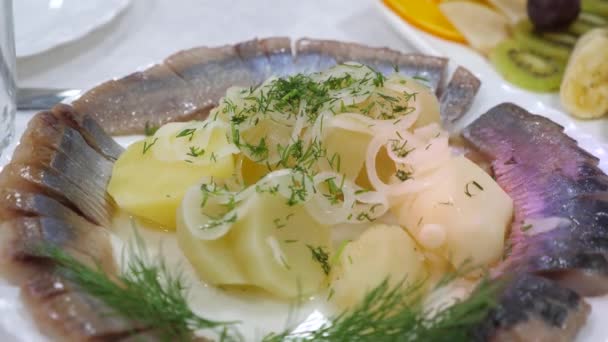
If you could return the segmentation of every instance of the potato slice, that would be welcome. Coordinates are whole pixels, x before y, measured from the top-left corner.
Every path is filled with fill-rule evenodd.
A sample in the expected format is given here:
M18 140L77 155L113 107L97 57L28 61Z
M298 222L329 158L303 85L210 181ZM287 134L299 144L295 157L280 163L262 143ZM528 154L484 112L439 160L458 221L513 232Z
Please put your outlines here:
M451 1L444 2L439 5L441 11L448 19L463 35L471 46L482 53L487 54L502 41L508 37L508 33L509 23L506 17L487 6L469 1Z
M233 156L229 155L217 159L215 163L199 165L182 161L163 161L156 159L150 149L154 149L153 138L149 138L145 141L137 142L128 147L115 163L108 187L108 192L120 207L130 213L144 219L158 224L167 229L173 230L176 226L176 211L187 189L198 182L202 177L211 176L218 178L227 178L232 175L234 168ZM150 148L143 154L144 146Z
M399 226L377 225L367 229L358 239L346 245L339 257L331 276L331 299L340 309L347 309L361 302L367 293L387 279L392 286L396 286L399 282L403 281L405 287L409 284L416 284L427 276L427 272L423 256L419 252L414 240Z
M255 193L247 201L248 210L246 214L238 219L233 228L234 238L233 251L238 258L252 284L280 297L291 298L302 295L309 295L317 291L326 277L323 260L326 255L329 259L331 252L331 243L329 227L317 223L308 213L302 205L291 206L287 205L287 199L277 194L261 193ZM317 254L315 258L313 251Z
M235 232L231 231L217 240L202 240L195 237L185 223L182 215L183 211L179 210L177 218L177 227L176 232L179 246L182 251L200 277L202 279L212 285L248 285L252 283L244 271L243 264L235 255L233 250L234 238Z
M501 258L504 248L505 235L512 218L513 210L512 200L498 185L493 179L478 166L463 156L453 158L438 170L440 182L418 194L409 196L402 204L392 208L400 223L408 229L421 245L446 257L456 267L460 267L467 259L475 265L490 265Z

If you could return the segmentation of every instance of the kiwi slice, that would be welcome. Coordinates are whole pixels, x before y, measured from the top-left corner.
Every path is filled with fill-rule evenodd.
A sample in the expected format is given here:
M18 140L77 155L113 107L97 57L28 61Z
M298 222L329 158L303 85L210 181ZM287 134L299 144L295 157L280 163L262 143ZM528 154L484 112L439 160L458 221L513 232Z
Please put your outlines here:
M565 32L536 32L533 27L532 22L525 20L515 25L514 36L515 40L523 47L533 51L537 54L562 60L562 61L566 62L577 40L575 35Z
M608 0L582 0L581 5L584 12L592 13L601 16L608 18Z
M490 55L490 59L500 74L508 81L519 87L529 90L539 92L548 92L557 91L560 86L565 66L564 61L548 56L539 54L523 45L518 41L511 39L507 39L499 44Z
M585 12L580 12L579 16L575 22L570 25L567 31L578 36L582 35L594 28L608 26L608 19L593 13Z

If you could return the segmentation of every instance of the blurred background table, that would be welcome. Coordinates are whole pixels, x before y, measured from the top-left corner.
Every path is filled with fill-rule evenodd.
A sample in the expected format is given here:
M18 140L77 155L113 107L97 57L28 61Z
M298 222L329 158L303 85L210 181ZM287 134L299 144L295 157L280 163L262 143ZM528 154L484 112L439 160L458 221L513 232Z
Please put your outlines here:
M133 0L129 8L111 22L80 39L34 56L18 59L18 75L20 87L46 87L87 89L110 78L122 76L156 62L179 50L204 45L211 46L237 42L257 37L277 36L327 38L354 41L376 46L386 46L401 50L413 50L408 44L394 32L378 11L374 0L165 0Z

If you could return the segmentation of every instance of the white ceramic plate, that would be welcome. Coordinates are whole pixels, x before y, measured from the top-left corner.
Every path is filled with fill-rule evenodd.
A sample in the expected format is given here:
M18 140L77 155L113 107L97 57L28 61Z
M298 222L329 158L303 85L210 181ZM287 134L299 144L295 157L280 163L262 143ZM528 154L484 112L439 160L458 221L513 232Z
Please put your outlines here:
M130 0L15 0L13 4L15 27L15 36L16 52L18 57L25 57L34 55L82 37L97 28L111 21L129 5Z
M455 64L464 66L475 74L483 82L480 91L470 111L460 122L460 126L466 125L493 106L503 102L513 102L536 114L545 116L565 127L566 133L578 141L583 148L600 158L600 167L608 173L608 119L589 121L577 120L566 114L560 104L558 94L539 94L522 90L505 82L484 57L473 50L461 44L449 42L421 31L408 24L378 0L378 7L392 27L419 50L423 53L449 57L451 62L451 68L455 69ZM608 341L608 326L603 322L608 315L608 296L590 299L593 309L587 324L579 335L577 341Z
M186 266L185 275L189 277L188 282L193 288L191 293L196 293L193 303L202 302L207 311L201 314L220 320L239 320L245 323L240 328L247 341L257 340L269 330L277 331L283 328L289 311L289 305L271 299L231 296L227 296L197 281ZM483 66L475 67L475 62L465 61L450 52L449 56L477 73L482 79L484 83L470 112L463 121L467 123L473 120L490 107L505 101L513 101L535 112L544 114L566 126L567 133L580 142L583 147L601 157L603 170L608 172L608 148L605 135L601 140L592 132L588 132L584 126L571 120L568 116L530 96L524 98L514 89L501 83L496 75L492 76ZM37 330L18 296L18 289L0 278L0 341L30 342L47 341ZM580 341L608 341L608 329L603 326L603 319L608 313L608 298L590 299L593 306L593 312L586 326L580 335ZM325 321L324 297L319 300L308 302L297 314L298 318L306 321L298 327L303 330L313 329ZM16 137L0 160L0 170L9 160L17 141L23 133L32 113L28 114L20 112L16 122ZM134 137L120 137L117 141L125 146L134 141ZM163 247L169 249L176 247L167 240ZM451 69L455 68L456 63L451 63ZM154 246L158 244L152 243L147 246ZM385 13L390 17L390 13Z

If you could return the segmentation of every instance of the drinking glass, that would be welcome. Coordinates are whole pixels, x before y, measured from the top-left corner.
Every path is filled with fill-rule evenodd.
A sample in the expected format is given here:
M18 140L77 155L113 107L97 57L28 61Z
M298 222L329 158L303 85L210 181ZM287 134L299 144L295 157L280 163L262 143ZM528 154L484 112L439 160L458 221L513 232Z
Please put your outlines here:
M0 0L0 156L5 148L9 143L13 133L16 108L16 104L15 55L15 49L13 31L13 21L12 0Z

